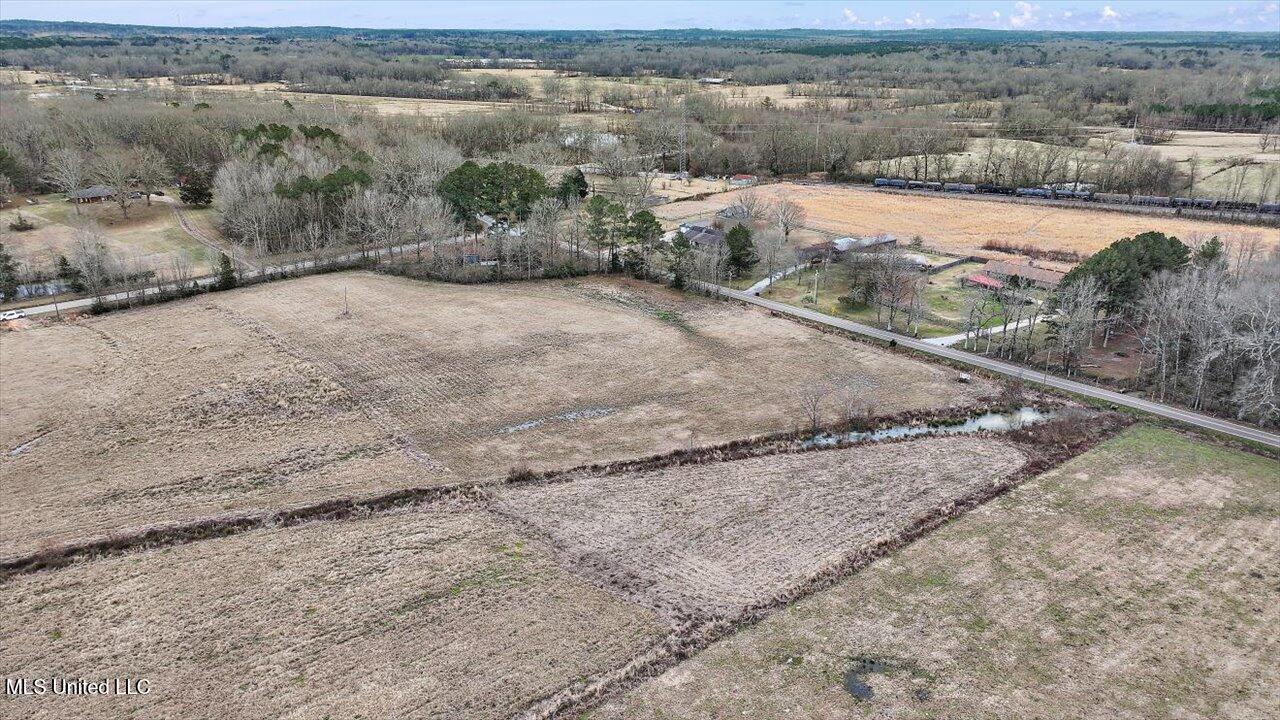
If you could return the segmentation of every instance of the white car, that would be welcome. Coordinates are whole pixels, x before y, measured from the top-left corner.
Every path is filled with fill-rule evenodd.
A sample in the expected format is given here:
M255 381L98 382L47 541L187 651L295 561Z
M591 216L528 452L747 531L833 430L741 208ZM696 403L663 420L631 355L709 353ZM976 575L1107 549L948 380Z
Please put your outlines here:
M11 310L0 313L0 321L7 321L20 319L25 317L25 312L20 309L16 310Z

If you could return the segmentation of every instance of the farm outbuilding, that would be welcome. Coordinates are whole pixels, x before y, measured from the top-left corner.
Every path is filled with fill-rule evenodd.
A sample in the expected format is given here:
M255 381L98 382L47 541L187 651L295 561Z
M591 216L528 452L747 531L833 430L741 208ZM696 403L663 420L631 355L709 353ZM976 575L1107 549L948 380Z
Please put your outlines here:
M1015 280L1042 289L1052 289L1057 287L1065 276L1065 273L1031 265L1018 264L1004 261L992 260L985 265L981 274L989 278L1005 281Z
M882 234L869 237L846 237L836 238L833 242L837 250L843 252L865 252L889 249L897 246L897 239L893 235Z

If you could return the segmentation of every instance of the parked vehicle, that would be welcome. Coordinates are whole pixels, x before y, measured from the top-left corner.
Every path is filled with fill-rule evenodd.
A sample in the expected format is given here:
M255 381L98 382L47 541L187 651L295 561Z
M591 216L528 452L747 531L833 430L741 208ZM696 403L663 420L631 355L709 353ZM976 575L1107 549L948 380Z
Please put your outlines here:
M0 313L0 321L6 321L17 320L25 317L25 312L20 309L15 310L11 310Z

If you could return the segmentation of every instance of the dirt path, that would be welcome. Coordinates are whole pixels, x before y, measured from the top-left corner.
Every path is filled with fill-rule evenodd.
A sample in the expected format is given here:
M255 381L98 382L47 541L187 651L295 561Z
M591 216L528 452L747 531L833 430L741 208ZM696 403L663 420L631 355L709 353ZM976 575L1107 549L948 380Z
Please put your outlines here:
M242 269L256 271L261 270L261 265L248 259L247 255L242 248L236 247L231 244L211 238L188 217L178 205L174 204L170 207L182 230L198 242L211 249L228 256Z

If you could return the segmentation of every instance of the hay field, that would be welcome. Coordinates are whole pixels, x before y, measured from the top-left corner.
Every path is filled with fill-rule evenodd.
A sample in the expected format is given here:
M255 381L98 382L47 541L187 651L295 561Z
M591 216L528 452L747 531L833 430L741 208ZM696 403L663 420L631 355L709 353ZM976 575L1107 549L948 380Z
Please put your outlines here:
M5 677L84 677L125 676L150 680L151 694L131 697L5 697L6 716L33 718L102 717L204 717L214 706L223 717L345 717L506 718L533 701L589 675L610 669L659 641L667 628L652 612L597 589L558 568L545 548L503 527L482 511L449 505L405 509L378 516L270 530L79 564L58 571L18 577L0 586L0 602L7 609L0 623L0 667Z
M789 455L776 455L708 465L685 466L621 476L592 478L555 485L519 487L502 491L496 507L546 535L569 565L644 604L676 617L733 616L746 607L766 605L770 599L841 562L847 555L879 538L900 534L911 521L940 506L1014 473L1027 459L1016 446L985 438L955 437Z
M192 100L216 103L221 95L235 95L286 100L294 104L309 103L326 107L339 107L349 110L361 110L388 116L408 115L429 118L441 118L464 113L483 113L513 111L531 111L529 101L503 101L457 100L362 95L348 95L290 90L286 84L274 82L218 85L175 86L169 78L155 78L142 81L143 87L179 93ZM615 117L616 113L604 111L562 115L565 122L570 124L597 123L606 118ZM125 81L120 84L125 88L138 87ZM531 88L536 88L539 83L531 79ZM483 71L483 74L499 74L495 71Z
M811 597L650 680L591 714L593 718L644 720L661 718L792 717L818 718L963 717L1197 718L1270 718L1280 703L1280 670L1273 630L1280 622L1280 605L1274 601L1280 570L1280 463L1147 426L1136 427L954 522L827 591ZM850 671L871 696L859 701L845 689Z
M543 469L622 459L793 428L801 422L802 390L822 381L856 393L877 413L968 405L995 390L989 383L957 384L954 371L818 332L737 304L721 304L637 282L601 280L472 286L434 284L361 272L307 277L1 336L0 347L5 374L0 393L6 421L0 429L0 485L6 489L0 557L140 526L316 502L320 500L501 476L520 463Z
M1003 202L973 198L935 197L880 192L864 188L830 185L803 185L787 182L759 186L754 191L769 200L792 199L807 210L806 228L839 235L890 233L904 240L920 235L926 246L949 252L997 257L1003 254L981 250L985 241L992 240L1091 254L1124 237L1155 230L1181 237L1258 235L1269 247L1280 247L1280 230L1275 229L1178 218ZM652 208L656 216L670 224L708 217L732 203L740 189L694 201L673 203Z

